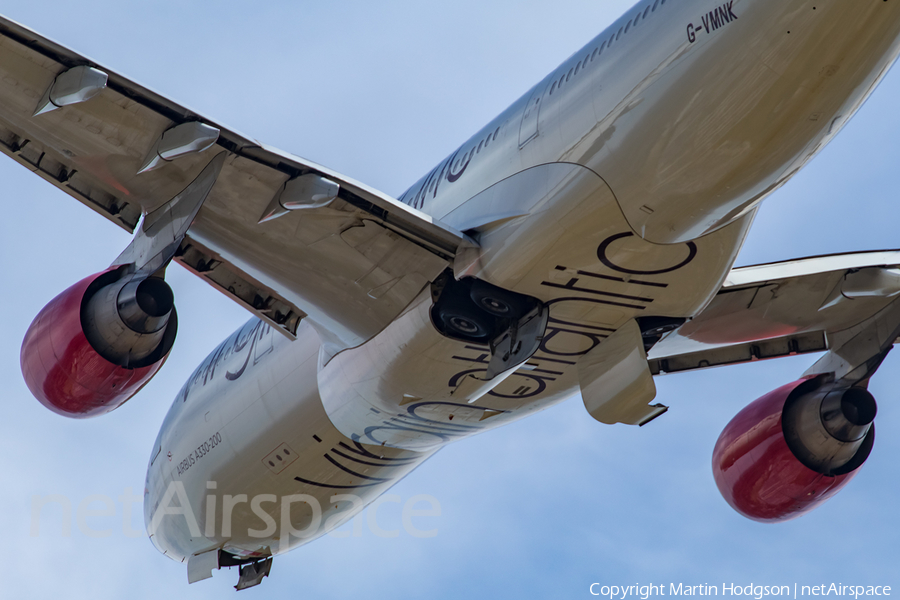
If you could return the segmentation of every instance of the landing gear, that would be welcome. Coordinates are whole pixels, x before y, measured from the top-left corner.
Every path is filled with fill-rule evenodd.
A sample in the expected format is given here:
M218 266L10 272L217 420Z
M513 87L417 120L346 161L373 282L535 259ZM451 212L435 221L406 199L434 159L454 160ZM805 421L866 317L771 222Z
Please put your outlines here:
M431 310L432 322L441 334L452 339L471 343L486 344L490 346L492 356L486 375L488 380L528 359L539 347L548 319L549 311L537 298L513 292L474 278L467 278L457 281L449 270L433 283L432 292L435 303Z
M268 576L270 572L273 560L270 556L269 558L254 562L245 564L239 567L239 580L235 588L237 592L260 584L263 578Z
M447 302L431 312L437 328L450 337L475 342L487 342L495 325L494 320L490 315L480 314L476 311L472 311L470 307L461 302Z
M663 317L650 316L652 317L640 317L636 319L641 332L645 351L649 352L658 341L667 333L678 328L686 322L685 318Z
M265 577L269 576L273 560L271 556L263 558L258 557L252 558L239 557L224 550L218 550L218 568L238 566L239 570L239 579L234 588L239 591L259 585Z
M194 583L212 577L212 571L226 567L239 567L239 580L235 588L237 592L258 585L269 575L273 560L271 556L265 557L257 555L250 557L241 557L222 549L214 549L198 554L192 555L188 561L188 583Z
M476 279L471 281L470 298L476 305L489 314L496 317L516 319L520 318L533 307L534 298L503 289L481 280Z

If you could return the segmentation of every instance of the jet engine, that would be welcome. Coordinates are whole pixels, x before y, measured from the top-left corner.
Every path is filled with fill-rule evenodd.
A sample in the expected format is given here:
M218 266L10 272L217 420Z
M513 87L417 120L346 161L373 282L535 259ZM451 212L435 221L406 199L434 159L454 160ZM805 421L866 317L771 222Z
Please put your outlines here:
M171 289L162 278L136 276L126 267L117 267L91 276L73 285L48 303L35 318L25 335L20 356L22 372L32 394L50 410L67 417L84 418L99 415L115 409L136 394L162 366L174 342L177 328L177 318Z
M715 446L712 463L716 483L725 500L738 512L754 521L773 522L787 520L808 512L838 492L853 476L869 455L874 442L874 420L877 409L874 397L861 387L838 387L821 377L790 383L758 399L739 412L725 428Z

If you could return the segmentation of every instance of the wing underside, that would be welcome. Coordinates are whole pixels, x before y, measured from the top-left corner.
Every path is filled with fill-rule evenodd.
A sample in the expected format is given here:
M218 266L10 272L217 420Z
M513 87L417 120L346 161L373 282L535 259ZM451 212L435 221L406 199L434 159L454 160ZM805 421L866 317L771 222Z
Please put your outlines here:
M663 338L648 354L652 374L670 373L829 350L831 338L837 333L846 331L886 309L900 296L900 251L880 251L817 257L736 269L731 272L723 288L703 312Z
M184 189L219 153L228 153L217 181L178 250L176 260L290 337L302 317L311 319L336 347L348 347L366 340L396 317L451 260L464 240L462 234L377 191L319 165L266 146L226 128L135 83L98 64L0 16L0 151L127 231L134 231L142 216L162 207ZM310 175L320 178L339 191L332 201L285 212L276 219L259 223L266 210L291 182ZM95 77L105 76L105 86L92 91L83 70Z

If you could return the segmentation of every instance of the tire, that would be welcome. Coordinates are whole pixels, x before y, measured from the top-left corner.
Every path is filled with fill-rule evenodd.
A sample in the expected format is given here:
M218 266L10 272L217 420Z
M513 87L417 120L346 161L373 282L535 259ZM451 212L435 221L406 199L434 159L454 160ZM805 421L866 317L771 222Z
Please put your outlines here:
M531 308L526 298L520 295L492 285L480 280L474 280L470 292L470 297L477 307L495 317L515 319L519 319Z
M459 338L469 341L489 341L493 326L492 319L487 315L471 314L472 311L464 311L452 306L437 307L435 316L442 330L452 337Z
M685 319L668 317L639 317L638 322L643 337L659 337L668 332L678 328L685 322Z

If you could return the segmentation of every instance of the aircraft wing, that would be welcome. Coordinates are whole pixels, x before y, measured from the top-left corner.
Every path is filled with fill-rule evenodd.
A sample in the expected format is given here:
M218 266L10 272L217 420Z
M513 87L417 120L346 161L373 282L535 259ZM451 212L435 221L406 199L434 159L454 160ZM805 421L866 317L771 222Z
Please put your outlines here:
M660 340L647 355L653 375L829 350L829 338L838 332L845 331L879 313L900 296L900 251L892 250L816 257L735 269L731 271L722 289L703 312Z
M78 54L0 16L0 151L129 232L134 231L142 215L162 206L184 189L219 154L227 152L224 166L176 254L176 260L290 337L301 319L308 316L334 347L352 347L371 337L397 316L453 258L465 236L388 196L326 168L251 140L155 93ZM261 223L263 215L278 217Z

